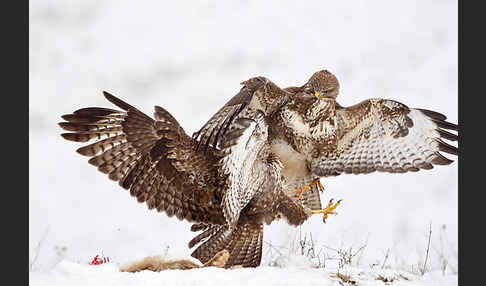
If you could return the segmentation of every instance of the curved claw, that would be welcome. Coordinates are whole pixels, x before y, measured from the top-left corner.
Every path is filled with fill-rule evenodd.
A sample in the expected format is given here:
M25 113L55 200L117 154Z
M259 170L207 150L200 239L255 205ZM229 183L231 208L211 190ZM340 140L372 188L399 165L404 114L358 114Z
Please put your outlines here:
M337 212L335 212L335 210L340 204L342 200L341 199L337 201L334 205L333 203L333 199L329 199L331 200L329 202L325 209L320 210L316 210L312 212L315 214L322 213L323 215L323 221L325 224L327 217L328 219L328 215L333 214L337 214Z

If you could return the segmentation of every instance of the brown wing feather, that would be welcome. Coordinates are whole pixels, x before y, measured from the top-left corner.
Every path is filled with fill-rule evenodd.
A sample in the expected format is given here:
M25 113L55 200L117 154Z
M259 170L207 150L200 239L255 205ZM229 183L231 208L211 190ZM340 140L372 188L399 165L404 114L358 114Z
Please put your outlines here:
M125 102L105 92L105 98L127 112L103 108L85 108L61 117L67 121L59 124L64 129L72 132L61 134L65 139L80 142L86 142L92 139L100 140L78 149L78 153L90 157L89 163L97 167L99 171L108 174L109 178L116 181L140 202L146 202L149 209L155 208L159 211L164 211L168 215L194 222L221 224L225 222L220 205L222 195L221 190L226 182L217 172L217 164L220 158L212 148L207 154L197 154L189 157L196 144L184 131L173 117L161 107L156 107L155 112L156 121Z
M458 148L446 143L441 139L457 141L458 136L445 130L458 130L458 126L445 121L446 117L438 112L421 109L410 109L405 105L395 101L382 99L371 99L347 108L337 108L335 120L339 129L336 150L323 156L313 164L313 173L319 176L331 176L343 173L350 173L357 174L377 171L399 173L424 169L430 169L435 165L446 165L454 162L444 156L440 152L458 155Z
M226 130L238 114L249 105L254 95L255 91L263 87L265 83L265 79L262 77L255 77L243 83L243 86L239 92L209 119L207 123L198 131L193 134L193 138L199 141L197 148L202 144L204 144L205 151L208 146L217 147L219 137L224 134L223 130ZM213 143L211 143L211 139L213 139Z
M208 120L199 131L195 132L192 137L199 141L197 148L204 144L204 151L210 146L219 149L219 145L226 132L233 130L234 123L236 119L242 117L252 119L258 109L266 115L273 112L288 101L288 93L280 88L264 77L255 77L241 83L243 86L240 91Z

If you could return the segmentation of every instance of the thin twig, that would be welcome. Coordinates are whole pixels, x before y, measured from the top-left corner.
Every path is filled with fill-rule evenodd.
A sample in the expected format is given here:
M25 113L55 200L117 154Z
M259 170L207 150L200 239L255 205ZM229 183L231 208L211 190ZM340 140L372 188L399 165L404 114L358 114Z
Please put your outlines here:
M390 248L388 248L386 253L385 256L383 263L381 267L381 269L384 269L386 262L389 256L389 254Z
M421 273L423 276L426 270L426 265L428 258L430 246L431 239L431 235L432 231L431 228L431 224L430 222L429 227L428 244L426 252L426 255L423 267Z

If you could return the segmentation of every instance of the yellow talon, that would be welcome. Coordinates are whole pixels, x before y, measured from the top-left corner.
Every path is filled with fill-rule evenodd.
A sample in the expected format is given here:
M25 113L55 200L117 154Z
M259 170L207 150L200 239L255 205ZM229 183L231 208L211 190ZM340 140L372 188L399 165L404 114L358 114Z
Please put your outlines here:
M293 190L294 193L295 191L298 195L297 194L298 199L302 199L303 197L303 195L302 195L304 191L307 191L311 189L311 187L309 186L303 186L299 188Z
M325 189L321 183L319 178L315 178L309 185L303 186L293 190L291 191L297 193L298 195L297 194L298 199L302 199L303 197L303 195L302 195L304 191L308 191L312 189L313 188L315 188L321 192Z
M326 207L327 208L325 208L321 210L315 210L311 211L315 214L318 214L322 213L323 215L323 222L325 222L329 214L338 214L334 211L340 204L340 203L342 200L337 201L333 206L333 199L331 199Z
M319 178L315 178L315 180L314 178L310 185L311 187L315 187L321 192L325 191L324 190L324 188L322 184L321 183Z

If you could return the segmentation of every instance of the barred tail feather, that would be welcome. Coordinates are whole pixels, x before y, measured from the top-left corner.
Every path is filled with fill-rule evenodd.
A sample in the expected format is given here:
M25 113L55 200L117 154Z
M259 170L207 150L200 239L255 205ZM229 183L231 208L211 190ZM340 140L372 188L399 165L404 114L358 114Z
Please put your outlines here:
M203 263L207 262L219 252L223 250L227 250L229 254L229 258L225 265L226 269L232 266L240 265L244 267L256 267L260 265L262 252L263 232L263 224L246 224L244 225L237 225L231 228L226 225L207 225L203 232L189 242L189 247L193 247L197 244L202 243L194 251L191 255L199 260ZM202 225L197 223L195 229L200 230Z

